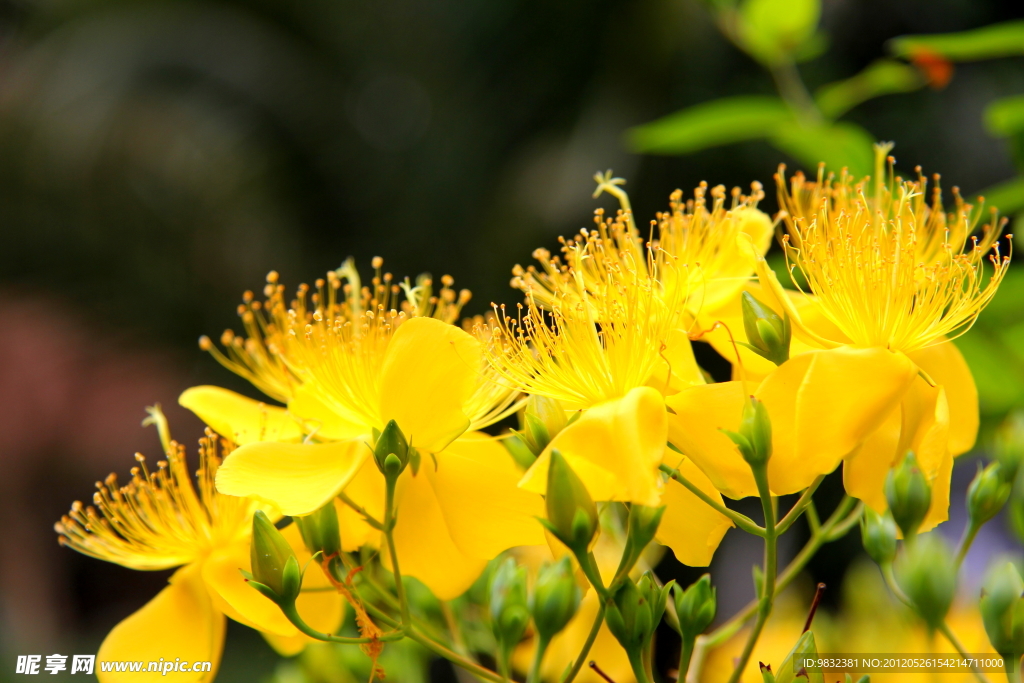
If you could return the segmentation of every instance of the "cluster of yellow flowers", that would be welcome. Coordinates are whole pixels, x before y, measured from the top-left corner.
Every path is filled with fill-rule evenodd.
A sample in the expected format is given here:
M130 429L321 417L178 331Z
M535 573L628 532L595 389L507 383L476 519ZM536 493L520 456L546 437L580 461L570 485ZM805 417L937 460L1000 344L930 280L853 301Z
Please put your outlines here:
M755 476L727 432L739 431L745 402L752 395L766 406L772 427L767 479L772 496L802 492L841 464L847 492L878 512L885 511L884 477L905 451L913 450L933 490L925 529L946 520L952 459L973 447L978 427L977 395L970 372L951 339L966 330L995 293L1009 260L999 252L999 224L985 225L976 237L979 211L959 199L947 214L937 188L928 195L926 179L887 178L880 164L874 181L832 176L777 178L781 210L775 220L757 208L765 193L757 182L748 195L702 184L688 200L678 191L646 231L638 227L619 179L599 175L599 189L620 198L622 209L562 243L560 256L536 250L537 266L514 268L512 285L524 293L523 303L459 324L469 293L455 291L451 278L396 282L376 258L372 282L364 285L351 261L289 297L276 272L269 273L262 301L247 291L239 310L246 335L223 334L220 347L204 337L200 346L282 407L208 385L188 389L179 400L210 427L200 449L198 483L189 476L183 449L163 431L166 458L153 473L142 459L124 488L112 477L101 485L92 508L77 503L57 527L61 542L86 554L137 569L179 568L164 591L110 632L98 656L102 659L185 658L218 661L226 616L260 630L281 653L296 653L309 641L272 603L245 584L253 512L300 517L334 504L344 553L370 548L401 558L401 572L420 580L442 601L464 594L492 559L510 548L547 546L544 497L554 450L584 482L591 499L666 508L655 538L687 566L706 566L733 522L722 501L760 495ZM528 398L547 401L551 439L524 472L487 428L522 410ZM397 479L392 547L372 519L385 519L386 491L373 446L391 420L401 428L415 458ZM588 632L599 603L592 595L546 659L543 676L556 681ZM303 591L299 608L313 627L331 634L341 622L345 604L337 591ZM706 341L733 364L733 381L713 382L697 363L691 344ZM764 257L777 234L798 289L784 289ZM743 318L742 294L754 296L781 326ZM310 557L293 525L284 530L301 562ZM762 347L787 336L788 354L770 360ZM619 683L633 679L627 663L606 667ZM621 549L599 567L610 582ZM171 674L178 680L209 680L210 674ZM121 680L115 673L99 673L103 682ZM601 680L586 670L577 680Z

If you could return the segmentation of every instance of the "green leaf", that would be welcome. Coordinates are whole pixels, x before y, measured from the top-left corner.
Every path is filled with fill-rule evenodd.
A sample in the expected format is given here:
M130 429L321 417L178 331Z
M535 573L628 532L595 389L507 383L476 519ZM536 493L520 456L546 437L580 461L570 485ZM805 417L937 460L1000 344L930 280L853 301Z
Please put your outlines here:
M1018 55L1024 54L1024 20L1016 20L991 25L968 31L956 33L902 36L891 40L888 44L890 52L898 57L913 58L916 54L931 52L939 55L951 61L972 61Z
M820 16L821 8L819 0L747 0L740 9L739 20L739 38L746 50L755 58L769 66L792 60L792 55L814 36Z
M805 166L805 170L815 175L819 163L824 162L828 168L837 171L845 166L853 176L859 178L871 173L874 159L873 147L874 140L868 132L853 123L841 122L834 124L825 124L809 127L793 125L780 128L771 140L772 144L780 150L791 156Z
M984 113L984 121L989 132L994 135L1003 137L1013 135L1024 131L1024 95L1018 95L995 100L988 105Z
M1014 214L1024 209L1024 176L1017 177L1003 182L978 193L978 196L984 197L986 206L997 207L1002 215Z
M739 96L711 101L685 109L649 123L630 129L627 133L629 146L636 152L666 154L685 154L708 148L746 140L765 138L775 132L780 126L794 121L793 114L782 100L773 97L759 96Z
M824 85L816 93L816 101L823 114L830 118L837 118L864 101L883 95L917 90L925 85L926 81L917 69L904 63L889 59L879 59L851 78Z

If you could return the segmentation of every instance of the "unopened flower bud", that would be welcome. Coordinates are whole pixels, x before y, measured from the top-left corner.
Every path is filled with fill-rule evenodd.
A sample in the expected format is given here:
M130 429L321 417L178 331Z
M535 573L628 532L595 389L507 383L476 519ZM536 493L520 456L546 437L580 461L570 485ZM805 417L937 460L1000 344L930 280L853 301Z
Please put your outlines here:
M490 590L490 610L493 631L500 647L502 656L507 660L515 646L519 643L529 622L530 616L527 597L527 580L526 569L517 565L513 558L508 558L498 566L492 578Z
M1021 463L1024 459L1024 411L1018 410L1011 413L997 430L993 446L995 457L1000 464L1000 471L1005 481L1014 482Z
M772 455L772 435L771 422L766 408L763 402L752 396L744 402L740 426L738 432L722 430L736 445L745 461L753 467L764 467Z
M410 454L410 449L404 435L395 420L390 420L378 437L374 449L374 460L381 472L388 476L397 476L409 464ZM395 456L390 461L388 456Z
M291 576L286 582L285 569L289 559L295 563L293 550L285 538L269 519L264 512L259 510L254 513L250 551L252 580L270 590L275 596L268 595L264 590L260 591L272 599L285 601L296 598L299 592L291 583Z
M524 471L530 468L536 461L537 455L529 445L524 437L520 433L512 432L503 439L501 441L517 466Z
M860 522L863 547L869 556L879 565L886 565L894 559L897 548L897 527L890 514L879 514L870 508L866 507Z
M993 568L989 573L984 583L979 607L986 632L994 649L1008 659L1017 659L1024 649L1024 583L1017 569L1012 562L1005 562Z
M676 585L674 592L674 598L675 608L682 637L687 640L692 641L709 627L716 615L716 589L711 586L711 578L709 574L705 574L685 590Z
M639 559L644 550L654 538L665 510L666 506L654 507L645 506L633 503L630 507L627 525L626 545L624 551L624 566L632 567Z
M585 554L598 529L598 515L596 507L585 486L558 450L552 450L550 455L546 495L547 527L552 534L577 554Z
M788 360L791 340L791 325L787 314L780 316L773 310L747 292L741 294L741 304L744 328L748 341L744 346L779 366Z
M906 537L913 536L927 515L931 502L931 494L930 487L924 474L921 470L914 453L909 450L900 463L890 470L885 480L884 491L893 519Z
M939 628L950 607L956 590L957 578L957 567L953 554L940 535L934 533L922 536L913 545L908 545L895 562L895 572L898 584L909 599L912 607L931 629Z
M998 462L993 462L983 469L980 469L968 488L967 497L967 508L970 524L978 528L990 520L1002 509L1009 497L1012 487L1010 482L1006 480L1001 472L1002 465Z
M293 517L307 549L313 554L320 552L325 559L337 555L341 549L341 541L336 508L333 499L316 511L306 516Z
M566 426L567 420L564 408L559 400L531 394L527 401L522 420L522 427L526 442L535 455L539 455L562 429Z
M582 597L581 591L576 581L569 556L563 556L559 561L546 565L540 569L530 604L534 622L539 637L547 641L563 630L576 613Z

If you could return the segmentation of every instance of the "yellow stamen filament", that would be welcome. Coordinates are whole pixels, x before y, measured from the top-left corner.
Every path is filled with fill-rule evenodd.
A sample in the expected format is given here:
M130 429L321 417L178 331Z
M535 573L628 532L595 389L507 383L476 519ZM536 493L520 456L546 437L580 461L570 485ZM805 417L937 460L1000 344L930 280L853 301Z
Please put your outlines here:
M921 173L916 181L905 181L889 174L890 181L870 184L870 178L856 183L844 171L838 180L819 169L818 182L808 182L801 173L794 176L787 188L781 171L776 177L787 233L783 239L791 271L799 269L826 316L857 346L881 346L896 351L910 352L967 332L983 308L990 302L1006 272L1010 257L1000 254L999 238L1002 226L994 212L992 222L983 227L980 236L974 237L978 217L954 189L955 211L945 214L938 186L932 191L930 203L926 201L927 181ZM994 270L986 282L984 260L989 260Z
M206 437L200 440L200 465L194 484L187 467L184 447L171 441L166 461L157 462L158 470L151 473L142 454L135 455L139 465L131 469L131 481L120 487L116 475L112 474L103 482L98 482L93 506L85 506L76 501L69 512L55 526L61 544L93 557L138 570L161 570L185 564L201 558L214 549L244 538L249 531L255 503L248 499L224 495L217 492L214 483L218 467L232 447L207 429Z

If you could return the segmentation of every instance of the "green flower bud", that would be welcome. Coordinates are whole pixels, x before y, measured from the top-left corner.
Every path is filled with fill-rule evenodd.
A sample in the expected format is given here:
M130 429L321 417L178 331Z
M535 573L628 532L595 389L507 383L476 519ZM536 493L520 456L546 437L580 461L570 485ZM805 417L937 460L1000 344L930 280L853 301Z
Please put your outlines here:
M540 455L550 442L567 425L567 417L561 403L556 399L532 395L527 400L525 411L522 416L522 430L526 441L535 455Z
M754 352L777 365L781 365L789 359L791 336L791 325L787 314L781 317L773 310L747 292L741 294L741 305L743 316L744 329L749 343L741 343Z
M711 586L711 578L709 574L704 574L700 579L684 590L676 586L674 592L674 602L682 637L687 640L693 641L710 626L716 616L716 589Z
M341 549L340 533L336 509L332 500L316 511L306 516L293 518L303 539L305 547L313 554L322 552L324 559L337 555Z
M879 565L884 565L892 561L895 556L897 547L897 527L890 514L880 515L870 508L866 507L860 522L863 547L870 557Z
M582 593L576 581L569 557L565 556L557 562L543 566L539 572L530 603L531 611L536 629L540 638L547 641L563 630L575 614L582 598Z
M997 566L991 570L984 583L980 603L980 610L986 632L993 647L997 652L1008 659L1017 660L1024 651L1024 583L1017 569L1012 562L1006 562Z
M388 476L398 476L408 464L410 459L410 449L404 434L394 420L390 420L378 437L374 449L374 460L381 472ZM396 456L389 461L391 455Z
M545 525L554 536L577 554L586 552L598 529L598 515L596 507L585 486L558 450L552 450L549 462L546 502L547 519Z
M1006 480L1001 470L1001 463L993 462L983 469L979 466L978 473L968 488L967 497L967 509L970 523L978 528L990 520L1002 509L1009 497L1012 487L1010 482Z
M527 579L526 568L518 566L513 558L507 558L498 568L492 577L490 589L490 611L492 622L492 628L506 663L513 649L522 638L530 618L527 596Z
M884 492L893 518L906 538L914 535L927 514L931 503L931 494L930 487L912 451L908 451L900 463L889 471L884 484Z
M256 511L253 516L251 547L251 574L253 581L265 587L277 596L278 600L294 599L299 593L290 585L286 585L284 574L285 566L289 559L294 559L294 553L288 542L263 511Z
M607 606L606 621L608 628L627 652L634 654L639 653L649 642L664 612L672 582L663 587L659 587L649 572L645 572L637 584L627 578L613 595L612 603Z
M772 436L771 421L764 403L752 396L744 404L739 431L722 430L736 445L745 461L753 467L760 467L765 466L772 454Z
M537 455L528 444L526 440L521 434L513 432L501 441L518 467L524 471L530 468L536 461Z
M1000 469L1005 481L1013 482L1016 477L1021 463L1024 459L1024 411L1018 410L1011 413L997 430L993 446L995 457L1000 464Z
M910 601L913 608L932 630L938 628L947 614L955 593L957 581L957 567L953 554L939 534L927 534L911 545L905 546L905 551L896 559L895 568L897 582Z
M624 552L624 566L632 567L639 559L644 550L654 538L665 510L666 506L652 507L633 504L630 507L627 525L627 534Z

